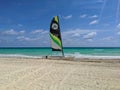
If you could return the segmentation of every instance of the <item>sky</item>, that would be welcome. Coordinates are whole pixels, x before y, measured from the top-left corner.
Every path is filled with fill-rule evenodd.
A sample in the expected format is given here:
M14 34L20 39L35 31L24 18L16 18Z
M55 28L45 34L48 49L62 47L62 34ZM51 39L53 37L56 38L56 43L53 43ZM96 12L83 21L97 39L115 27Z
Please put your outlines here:
M50 47L50 43L49 30L50 23L53 17L54 16L58 15L59 16L61 32L62 36L63 46L66 47L120 47L120 0L0 0L0 47Z

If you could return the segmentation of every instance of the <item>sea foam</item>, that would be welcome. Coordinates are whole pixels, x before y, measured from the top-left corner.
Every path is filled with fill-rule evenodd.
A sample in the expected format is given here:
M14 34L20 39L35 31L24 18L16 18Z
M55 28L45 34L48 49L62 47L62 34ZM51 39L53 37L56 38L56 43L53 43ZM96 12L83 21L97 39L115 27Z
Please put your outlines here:
M120 59L120 56L108 56L100 55L102 56L93 55L89 55L81 54L78 52L77 52L73 54L65 54L66 57L72 56L70 57L80 58L85 59L83 58L94 59Z
M32 56L19 54L0 54L0 58L42 58L42 56Z

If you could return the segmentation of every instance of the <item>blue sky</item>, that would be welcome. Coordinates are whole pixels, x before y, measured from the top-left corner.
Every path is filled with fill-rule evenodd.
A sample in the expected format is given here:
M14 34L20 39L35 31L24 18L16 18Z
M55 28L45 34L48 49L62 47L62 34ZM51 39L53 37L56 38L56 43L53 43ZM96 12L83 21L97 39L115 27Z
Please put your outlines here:
M49 32L49 28L51 20L53 16L57 15L59 16L62 35L63 42L63 46L69 47L120 47L120 0L0 0L0 47L49 47L50 45Z

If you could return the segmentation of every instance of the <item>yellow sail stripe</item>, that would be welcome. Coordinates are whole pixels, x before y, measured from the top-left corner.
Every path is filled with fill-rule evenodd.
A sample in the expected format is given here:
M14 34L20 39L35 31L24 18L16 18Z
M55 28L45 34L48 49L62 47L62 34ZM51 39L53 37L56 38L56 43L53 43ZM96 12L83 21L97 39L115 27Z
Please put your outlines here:
M59 17L55 16L55 20L58 24L58 18Z

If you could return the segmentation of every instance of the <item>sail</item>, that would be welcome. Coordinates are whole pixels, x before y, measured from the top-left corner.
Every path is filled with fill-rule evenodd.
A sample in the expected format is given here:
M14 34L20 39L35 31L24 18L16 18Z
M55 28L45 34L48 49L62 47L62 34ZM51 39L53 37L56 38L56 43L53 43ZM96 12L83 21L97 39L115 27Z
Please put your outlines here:
M63 51L62 48L63 50L61 36L60 29L59 20L58 16L56 16L54 17L53 18L50 25L50 35L51 45L52 51Z

